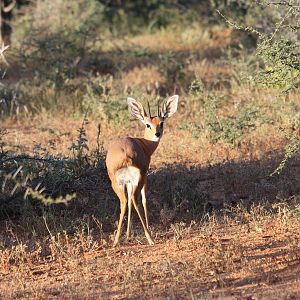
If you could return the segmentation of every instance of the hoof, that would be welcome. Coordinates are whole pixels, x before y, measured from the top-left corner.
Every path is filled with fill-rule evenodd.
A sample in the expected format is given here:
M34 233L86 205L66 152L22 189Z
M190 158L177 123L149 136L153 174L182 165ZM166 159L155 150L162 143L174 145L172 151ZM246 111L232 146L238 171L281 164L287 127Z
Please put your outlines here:
M154 245L155 244L153 240L152 239L148 239L149 246L150 245Z
M114 241L113 246L114 247L115 247L119 246L120 242L119 243L119 239L118 239Z

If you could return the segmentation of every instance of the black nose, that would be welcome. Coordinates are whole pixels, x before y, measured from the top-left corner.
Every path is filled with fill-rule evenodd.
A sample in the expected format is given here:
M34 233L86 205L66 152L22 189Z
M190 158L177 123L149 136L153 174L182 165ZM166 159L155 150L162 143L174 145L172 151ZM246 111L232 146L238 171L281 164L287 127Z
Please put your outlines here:
M156 137L160 137L161 134L158 132L156 133L155 134Z

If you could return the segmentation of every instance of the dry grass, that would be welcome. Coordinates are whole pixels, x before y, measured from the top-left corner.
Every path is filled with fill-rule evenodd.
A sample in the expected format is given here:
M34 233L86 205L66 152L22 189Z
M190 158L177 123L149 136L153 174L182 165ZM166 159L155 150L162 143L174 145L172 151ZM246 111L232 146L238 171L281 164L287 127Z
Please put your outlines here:
M19 298L28 297L32 299L57 297L62 298L102 298L106 299L141 298L203 298L212 299L216 298L231 299L255 297L273 299L296 297L300 292L298 288L299 262L299 220L291 216L284 216L284 205L279 212L256 221L263 211L256 211L232 213L236 217L210 217L201 224L188 225L184 224L175 224L170 230L156 234L156 245L152 247L137 244L139 237L135 237L135 243L125 245L118 249L112 249L90 235L70 237L66 236L54 236L47 241L48 249L41 245L33 247L18 245L11 251L1 252L1 270L2 282L0 293L7 298ZM242 222L238 219L243 216L248 218L248 222ZM288 225L281 222L285 217L289 218Z
M298 159L294 160L283 174L275 178L268 177L278 163L281 156L275 156L284 144L284 137L270 135L270 128L263 128L247 137L238 150L223 143L213 144L203 135L195 139L188 130L178 130L177 126L184 117L178 116L171 120L159 149L153 158L152 172L149 176L150 186L149 197L152 228L156 243L154 247L148 247L136 217L133 241L115 249L110 248L118 212L118 203L109 186L105 173L98 174L91 170L89 182L82 181L77 188L79 196L69 208L59 210L59 219L48 210L29 223L27 219L1 221L2 242L0 255L2 283L0 293L4 298L74 298L79 299L101 298L105 299L142 298L212 298L236 299L245 297L268 298L287 298L299 295L297 284L299 272L299 198ZM51 139L56 146L54 153L62 151L64 155L70 155L67 149L76 136L81 121L64 119L64 130L60 129L62 120L56 118L48 119L45 125L39 127L41 118L31 122L30 126L5 124L8 129L7 142L12 147L14 142L30 153L35 140L48 150L47 140ZM125 135L128 129L104 126L102 138L106 144L112 135ZM95 147L96 123L92 122L86 126L91 148ZM96 215L110 205L112 216L103 218ZM141 128L134 122L128 131L133 135ZM66 222L72 215L78 218L71 228ZM48 126L52 129L52 134L45 130Z

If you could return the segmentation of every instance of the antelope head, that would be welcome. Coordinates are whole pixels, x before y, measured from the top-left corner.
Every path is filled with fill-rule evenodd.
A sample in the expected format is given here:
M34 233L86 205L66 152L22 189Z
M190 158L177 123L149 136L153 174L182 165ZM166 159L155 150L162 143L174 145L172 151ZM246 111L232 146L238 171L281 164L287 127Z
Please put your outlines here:
M132 115L133 116L141 121L145 126L145 130L144 137L145 139L157 142L160 140L163 134L164 124L165 120L173 115L177 111L179 95L174 95L169 98L163 103L162 108L161 108L158 100L157 105L157 113L154 117L151 113L149 102L147 102L148 106L148 115L146 112L142 104L136 100L132 98L128 97L127 99L128 105L129 110Z

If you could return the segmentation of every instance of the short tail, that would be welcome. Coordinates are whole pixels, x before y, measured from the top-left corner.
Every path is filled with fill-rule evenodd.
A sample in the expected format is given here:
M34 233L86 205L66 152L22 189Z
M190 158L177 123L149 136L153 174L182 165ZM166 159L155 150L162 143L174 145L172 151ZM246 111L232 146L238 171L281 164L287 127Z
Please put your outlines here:
M121 148L121 150L123 153L125 157L124 156L124 161L122 167L125 167L132 166L132 158L128 156L125 149L123 148Z

